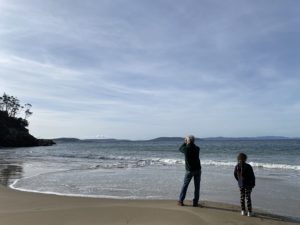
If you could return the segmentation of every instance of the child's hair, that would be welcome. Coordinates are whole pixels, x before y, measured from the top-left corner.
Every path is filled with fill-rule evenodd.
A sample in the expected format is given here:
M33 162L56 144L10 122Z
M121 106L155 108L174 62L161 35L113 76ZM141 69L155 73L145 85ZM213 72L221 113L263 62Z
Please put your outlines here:
M245 153L241 153L237 156L237 160L243 162L245 162L247 159L247 155Z

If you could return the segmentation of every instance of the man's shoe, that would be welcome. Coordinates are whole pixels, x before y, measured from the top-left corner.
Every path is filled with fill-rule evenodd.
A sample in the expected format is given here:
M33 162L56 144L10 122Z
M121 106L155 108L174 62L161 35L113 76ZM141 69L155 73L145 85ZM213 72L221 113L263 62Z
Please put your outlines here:
M193 203L193 207L196 207L203 208L203 205L202 205L198 203Z
M178 200L177 205L181 206L184 206L184 203L180 201L179 202Z
M242 217L243 216L247 215L246 214L246 213L243 209L241 212Z

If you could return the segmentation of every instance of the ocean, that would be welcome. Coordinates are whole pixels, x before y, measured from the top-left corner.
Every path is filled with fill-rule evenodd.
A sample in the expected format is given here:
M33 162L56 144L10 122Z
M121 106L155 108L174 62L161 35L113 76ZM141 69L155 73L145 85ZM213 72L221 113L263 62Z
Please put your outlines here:
M18 190L51 194L108 198L141 199L174 199L175 205L179 194L185 171L183 154L177 151L182 142L169 140L155 141L142 141L87 140L68 142L60 141L56 145L47 147L9 148L0 149L0 180L2 184ZM248 161L253 167L256 177L256 186L251 194L254 208L281 215L300 219L300 140L203 140L197 142L201 149L200 154L202 169L200 200L204 200L229 203L239 205L239 189L233 175L233 171L236 164L236 157L239 152L245 152L248 156ZM191 182L186 200L191 200L193 195L193 184Z

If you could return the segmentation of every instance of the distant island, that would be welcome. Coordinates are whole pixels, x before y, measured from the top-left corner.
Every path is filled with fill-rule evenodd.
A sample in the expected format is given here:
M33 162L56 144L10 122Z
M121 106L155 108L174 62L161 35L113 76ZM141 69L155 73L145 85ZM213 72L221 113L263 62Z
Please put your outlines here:
M32 115L31 108L31 104L25 104L24 106L20 104L20 101L16 97L8 95L4 93L2 97L0 97L0 147L20 147L43 146L47 146L55 144L54 140L44 139L38 139L31 135L27 128L29 124L27 119ZM22 113L24 113L24 118L18 116Z

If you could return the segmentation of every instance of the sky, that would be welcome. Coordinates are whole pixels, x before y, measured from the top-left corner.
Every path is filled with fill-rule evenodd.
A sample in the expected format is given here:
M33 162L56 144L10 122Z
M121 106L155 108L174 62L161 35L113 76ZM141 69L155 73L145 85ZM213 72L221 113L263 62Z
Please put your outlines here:
M33 114L29 119L29 131L37 137L46 138L62 137L147 139L163 136L182 136L193 134L198 137L213 137L217 136L236 137L248 137L276 135L295 137L300 137L300 50L300 1L292 0L149 0L0 0L0 92L18 97L22 103L31 103Z

